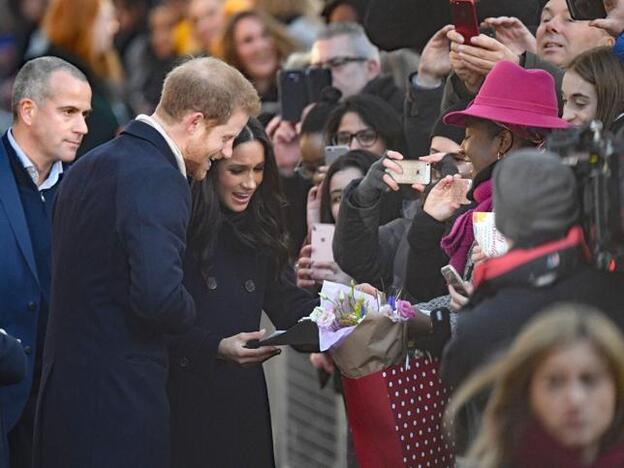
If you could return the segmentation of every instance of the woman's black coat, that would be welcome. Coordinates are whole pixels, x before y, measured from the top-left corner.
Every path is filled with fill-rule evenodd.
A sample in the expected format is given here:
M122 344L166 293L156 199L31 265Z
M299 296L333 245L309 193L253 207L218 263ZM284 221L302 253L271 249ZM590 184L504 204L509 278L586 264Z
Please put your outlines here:
M309 314L318 303L317 298L295 286L292 271L283 272L281 280L276 279L271 256L246 244L232 224L228 220L221 226L212 270L206 278L201 274L198 262L191 253L187 254L184 283L196 302L197 317L194 329L189 333L170 342L170 364L168 388L171 410L172 448L172 468L217 467L223 468L274 467L272 434L266 385L262 366L244 367L217 358L217 347L222 338L259 329L261 313L263 309L278 329L288 329L302 317Z

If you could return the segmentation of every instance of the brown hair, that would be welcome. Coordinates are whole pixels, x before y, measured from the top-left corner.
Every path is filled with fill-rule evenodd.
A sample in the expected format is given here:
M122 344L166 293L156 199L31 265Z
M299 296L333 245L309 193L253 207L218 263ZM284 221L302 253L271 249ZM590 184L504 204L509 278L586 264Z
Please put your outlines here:
M289 19L297 16L308 15L313 15L317 13L315 6L317 5L310 0L255 0L255 7L276 18Z
M236 110L240 109L250 115L257 115L260 110L260 101L257 93L251 84L239 71L216 58L194 58L174 68L165 78L161 98L156 112L166 120L180 121L188 112L201 112L205 118L215 125L221 125L228 121L231 116Z
M117 52L113 49L102 54L98 54L93 50L92 31L98 15L103 4L106 0L51 0L42 21L42 27L51 44L61 48L84 61L95 75L113 81L120 81L122 76L122 69Z
M264 25L274 41L278 55L278 60L281 62L291 53L300 47L288 34L285 28L274 19L263 12L258 10L245 10L235 14L228 19L222 35L219 54L221 58L229 64L240 70L243 74L247 74L245 68L241 62L236 51L235 34L236 27L240 21L246 18L256 18Z
M477 466L481 468L494 468L510 464L517 441L528 423L532 413L529 400L529 390L534 373L547 356L563 347L585 341L589 342L596 352L606 363L615 386L617 398L614 419L601 441L601 451L622 440L624 433L624 339L613 323L593 308L576 304L560 304L539 315L529 323L514 341L510 349L502 357L475 374L455 393L447 409L447 418L452 419L465 404L484 391L493 387L481 424L481 429L468 454L469 466Z
M617 117L624 112L624 65L613 52L612 47L598 47L584 52L575 58L570 64L567 70L575 72L585 81L594 86L597 97L597 104L596 119L602 121L605 129L609 129Z

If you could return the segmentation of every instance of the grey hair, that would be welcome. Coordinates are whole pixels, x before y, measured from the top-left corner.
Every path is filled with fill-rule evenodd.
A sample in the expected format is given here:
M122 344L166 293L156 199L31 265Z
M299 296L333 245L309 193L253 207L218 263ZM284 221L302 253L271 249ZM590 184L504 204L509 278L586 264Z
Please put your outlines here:
M370 42L362 26L356 23L346 22L336 22L328 25L317 34L316 41L327 40L340 36L347 36L354 53L358 56L365 57L380 62L380 57L378 48Z
M14 118L18 118L18 110L20 101L25 98L30 99L39 104L49 97L50 83L50 78L51 74L57 71L62 71L66 72L76 79L88 83L86 75L75 66L60 58L51 56L43 56L31 60L24 64L17 74L13 84L11 105Z

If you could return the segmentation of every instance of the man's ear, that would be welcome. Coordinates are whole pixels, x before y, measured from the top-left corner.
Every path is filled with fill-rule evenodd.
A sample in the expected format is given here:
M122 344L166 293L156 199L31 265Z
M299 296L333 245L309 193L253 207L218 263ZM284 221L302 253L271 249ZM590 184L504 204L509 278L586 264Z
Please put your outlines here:
M615 43L616 39L607 33L605 33L605 35L600 39L598 45L597 43L596 47L601 46L607 46L612 47Z
M37 111L38 110L37 105L32 99L28 98L24 98L19 101L18 106L18 113L19 119L29 126L32 125Z
M185 128L187 129L188 133L193 134L202 128L205 123L204 114L200 112L191 112L185 116L183 120Z
M368 59L366 62L367 74L368 72L369 79L373 79L377 77L381 72L381 65L379 61L377 60L372 59Z

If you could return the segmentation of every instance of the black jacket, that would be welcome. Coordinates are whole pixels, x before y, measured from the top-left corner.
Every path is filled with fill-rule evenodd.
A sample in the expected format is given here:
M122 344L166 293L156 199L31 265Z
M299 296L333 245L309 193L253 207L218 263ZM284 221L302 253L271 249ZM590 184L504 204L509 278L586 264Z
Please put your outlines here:
M172 468L229 467L250 467L266 468L274 466L269 403L262 365L244 367L217 358L219 340L239 333L259 330L261 314L263 309L278 329L288 329L302 317L308 315L318 303L318 298L295 286L293 270L289 268L279 276L275 274L272 258L264 251L250 245L241 237L237 228L229 221L225 221L220 229L211 270L206 277L201 272L199 263L190 251L186 254L184 283L196 302L197 317L193 327L188 333L171 339L169 343L170 361L168 391L171 408Z
M407 158L414 158L429 154L431 138L431 131L440 114L440 107L443 97L445 88L443 84L436 88L429 89L416 86L413 83L412 76L408 81L408 91L406 96L403 116L404 132L407 143Z
M511 264L513 268L509 272L487 280L477 287L469 305L458 314L458 320L453 337L445 349L442 366L443 379L455 389L462 384L473 371L493 358L508 346L526 323L546 307L559 302L569 302L586 304L599 309L615 322L620 329L624 331L624 315L621 310L624 299L624 275L597 271L585 262L578 247L571 249L556 251L525 263ZM513 250L508 255L493 260L497 262L507 262Z
M4 333L0 333L0 385L4 386L18 383L23 379L26 374L27 366L26 356L22 346L17 339ZM4 416L0 408L0 468L9 468L9 454L6 436L7 431L4 425Z

